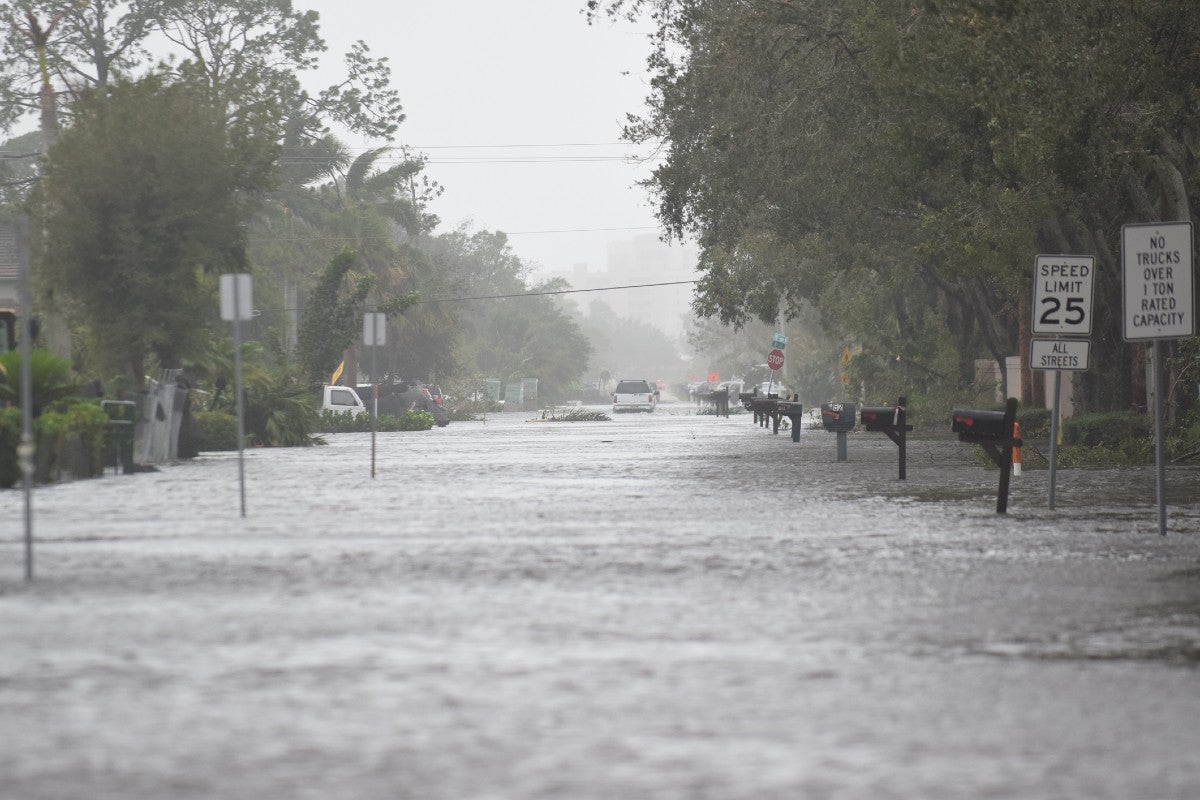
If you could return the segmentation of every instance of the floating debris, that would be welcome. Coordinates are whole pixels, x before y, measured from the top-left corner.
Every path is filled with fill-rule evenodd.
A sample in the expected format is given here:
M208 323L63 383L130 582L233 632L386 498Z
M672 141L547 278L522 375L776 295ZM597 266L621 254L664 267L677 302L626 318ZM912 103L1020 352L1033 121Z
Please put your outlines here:
M533 422L572 422L611 421L610 417L602 411L578 407L566 408L568 409L551 408L543 410L540 419L529 420Z

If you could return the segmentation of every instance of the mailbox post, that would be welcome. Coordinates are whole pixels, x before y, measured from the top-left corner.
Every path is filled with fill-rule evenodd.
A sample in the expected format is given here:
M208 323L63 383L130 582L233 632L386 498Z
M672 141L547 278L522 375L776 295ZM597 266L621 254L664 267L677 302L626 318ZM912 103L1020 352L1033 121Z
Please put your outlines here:
M867 432L883 432L898 446L899 480L906 480L906 455L907 433L914 428L907 424L906 409L906 397L900 397L897 405L888 407L864 407L861 411L861 422Z
M792 442L799 442L803 418L803 406L798 400L798 395L794 393L791 400L782 400L776 401L776 408L777 416L786 416L789 420L791 427L791 434Z
M1017 403L1016 398L1008 398L1004 412L993 411L955 410L952 415L952 431L958 434L960 441L980 445L998 466L1000 471L996 514L1006 514L1013 460L1013 448L1021 446L1022 441L1014 436L1014 424L1016 419Z
M847 433L854 428L856 421L856 404L827 403L821 405L821 413L822 423L826 431L835 433L837 437L837 461L842 462L848 461Z

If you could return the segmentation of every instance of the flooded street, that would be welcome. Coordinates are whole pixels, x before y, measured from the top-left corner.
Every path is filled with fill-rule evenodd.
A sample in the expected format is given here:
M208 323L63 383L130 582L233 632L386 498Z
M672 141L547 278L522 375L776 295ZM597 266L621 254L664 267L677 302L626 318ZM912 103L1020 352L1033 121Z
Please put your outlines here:
M22 583L21 492L0 492L0 798L458 798L841 798L1196 798L1200 788L1200 468L1168 469L1169 537L1157 536L1152 469L1059 472L1057 511L1046 511L1046 471L1015 477L1007 516L994 514L997 474L950 438L910 440L907 482L897 481L896 447L882 434L851 433L848 462L837 463L834 435L806 429L798 443L753 426L747 414L719 420L680 404L595 424L529 421L530 414L502 414L425 433L379 435L377 479L370 479L370 435L333 435L327 448L247 451L247 519L239 518L236 453L214 455L152 473L39 488L35 493L37 581Z

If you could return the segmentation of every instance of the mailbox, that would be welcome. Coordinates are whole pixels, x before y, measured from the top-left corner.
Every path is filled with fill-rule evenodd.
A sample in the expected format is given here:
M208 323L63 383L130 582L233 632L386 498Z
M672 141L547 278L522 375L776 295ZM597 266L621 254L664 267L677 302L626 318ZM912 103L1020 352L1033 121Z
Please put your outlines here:
M980 445L1000 470L996 512L1000 514L1006 513L1013 462L1013 451L1023 443L1014 434L1014 423L1016 418L1018 402L1015 398L1008 398L1005 411L954 410L952 414L952 431L958 434L960 441Z
M824 428L827 432L843 433L851 431L856 423L856 404L828 403L821 406L821 417Z
M776 402L777 415L785 416L789 419L791 426L792 442L799 442L800 433L803 421L803 404L796 400L780 400Z
M1006 426L1006 413L1001 411L955 410L952 414L952 432L968 437L981 439L1010 440L1013 436L1011 418Z
M907 433L914 428L907 423L907 397L901 396L897 405L882 407L863 407L861 411L861 421L865 430L869 432L883 433L898 446L899 480L906 480L907 442Z
M890 406L888 407L863 407L860 413L861 423L868 432L879 432L899 427L900 406Z

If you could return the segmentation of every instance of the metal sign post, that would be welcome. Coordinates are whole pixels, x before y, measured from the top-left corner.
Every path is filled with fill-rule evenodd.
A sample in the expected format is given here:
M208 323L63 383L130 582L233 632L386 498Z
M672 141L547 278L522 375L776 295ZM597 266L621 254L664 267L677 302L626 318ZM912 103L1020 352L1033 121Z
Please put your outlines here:
M386 343L386 314L378 312L366 312L364 316L363 339L364 345L372 347L372 369L373 398L372 421L371 450L371 476L374 480L376 473L376 438L378 423L379 380L377 366L377 358L378 348Z
M1032 332L1036 335L1050 334L1060 338L1032 341L1030 366L1035 370L1054 370L1048 498L1050 510L1056 508L1057 440L1061 406L1062 371L1083 371L1089 367L1090 339L1061 339L1065 336L1090 336L1092 329L1092 303L1095 269L1094 256L1060 255L1038 255L1035 260L1034 290Z
M1166 536L1167 520L1165 497L1165 437L1163 427L1163 394L1161 340L1191 337L1195 330L1193 275L1193 231L1191 222L1132 224L1122 226L1123 336L1126 341L1152 341L1156 459L1156 493L1160 536Z
M16 227L18 271L18 295L20 319L19 348L21 362L20 375L21 436L17 451L22 477L24 510L25 580L32 582L34 575L33 519L32 486L35 468L35 448L32 425L32 370L31 366L32 312L30 265L29 223L22 217Z
M241 320L252 318L253 312L251 275L244 274L223 274L220 279L221 299L221 316L224 321L233 321L234 341L235 380L240 508L240 513L243 519L246 515L244 460L244 398L242 382L241 346Z
M1058 435L1061 413L1061 388L1063 371L1086 371L1090 363L1090 340L1077 340L1057 339L1055 340L1036 340L1032 341L1030 365L1033 370L1052 370L1054 374L1054 385L1051 424L1051 437L1049 467L1049 507L1052 511L1055 507L1058 446Z

